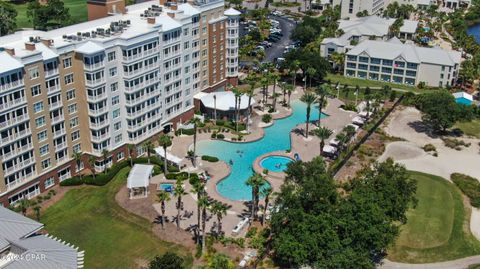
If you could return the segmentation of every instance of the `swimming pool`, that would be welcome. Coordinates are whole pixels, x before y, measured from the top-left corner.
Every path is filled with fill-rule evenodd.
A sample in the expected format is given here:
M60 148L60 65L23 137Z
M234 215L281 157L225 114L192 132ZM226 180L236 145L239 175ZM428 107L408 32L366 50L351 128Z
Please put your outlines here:
M173 187L174 185L170 183L161 183L160 186L160 190L168 192L173 192Z
M272 155L274 156L270 156L263 158L260 162L260 166L265 169L272 172L282 172L286 169L288 164L293 161L292 159L284 156Z
M464 97L460 97L455 99L456 101L456 103L464 105L469 106L472 104L472 101Z
M229 164L231 160L231 174L217 184L217 189L220 194L225 197L232 200L251 200L251 188L244 183L253 173L252 167L253 163L257 157L270 152L290 149L290 131L299 123L305 122L306 118L306 104L298 100L294 100L291 104L293 111L292 115L286 118L278 120L271 126L264 129L266 135L258 141L247 143L233 143L225 141L215 140L205 140L197 142L197 147L198 155L206 155L215 156ZM318 120L318 107L312 107L311 118L312 121ZM327 117L327 115L322 115L322 118Z

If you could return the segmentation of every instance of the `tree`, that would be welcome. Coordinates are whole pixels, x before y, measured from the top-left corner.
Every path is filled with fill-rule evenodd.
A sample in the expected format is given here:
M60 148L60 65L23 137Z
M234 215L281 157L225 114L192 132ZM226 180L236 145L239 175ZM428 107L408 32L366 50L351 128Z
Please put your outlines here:
M208 260L207 265L203 268L206 269L233 269L235 268L235 264L224 254L220 253L216 253L212 255L208 258Z
M268 207L270 195L272 194L273 190L271 186L268 186L262 190L262 193L265 198L265 204L263 209L262 220L262 225L264 225L266 218L266 211Z
M202 249L205 249L206 239L206 229L207 213L207 209L210 205L210 203L208 198L206 195L202 195L199 200L197 200L198 207L201 208L202 218L202 224L201 228L202 232Z
M320 140L320 155L324 154L323 153L323 149L325 145L325 139L328 139L333 133L333 131L325 127L320 127L320 128L313 130L313 134L319 138Z
M254 92L256 85L256 77L254 74L250 74L250 75L247 79L249 86L249 87L246 91L246 93L248 97L248 105L247 122L246 127L247 125L247 131L249 131L249 126L250 120L252 113L252 108L251 103L252 99L254 96Z
M426 123L432 127L434 132L445 132L446 130L454 125L458 118L459 110L458 104L456 104L455 99L448 91L443 90L439 91L425 93L417 96L416 106L422 113L422 120Z
M262 106L262 111L264 111L266 103L267 103L268 90L269 82L269 81L265 74L261 79L260 82L262 87L262 91L263 95L262 100L263 105Z
M153 150L153 144L151 140L147 140L144 145L144 148L147 153L148 163L149 165L151 161L150 159L152 150Z
M197 130L198 124L202 123L200 122L202 121L198 118L194 116L190 121L194 126L193 144L193 153L192 162L194 167L196 167L196 153L197 135Z
M330 56L330 57L334 64L335 69L339 72L342 71L343 67L344 67L345 55L344 53L333 52Z
M197 201L200 201L200 200L205 193L205 183L202 181L197 177L190 182L192 186L192 188L191 192L197 196ZM197 225L200 230L201 224L201 208L199 203L197 202ZM199 243L199 238L197 238L197 243Z
M172 143L170 138L168 135L164 134L165 135L160 136L158 141L160 146L164 149L164 174L166 175L168 172L168 166L167 161L168 163L167 156L167 149Z
M216 94L213 95L214 103L214 120L216 126L217 124L217 116L216 101Z
M181 179L177 179L176 184L174 190L174 195L177 199L176 207L177 211L176 222L178 231L179 229L180 231L180 213L183 207L182 204L182 196L186 195L187 194L183 186L182 181Z
M306 111L306 138L308 138L309 130L310 117L311 109L311 105L315 102L316 98L315 95L309 92L306 92L301 98L300 100L305 103L306 103L307 106Z
M40 216L41 206L37 205L33 207L33 208L35 215L37 221L40 221Z
M309 78L309 86L311 89L312 83L312 77L315 76L316 72L315 68L311 67L309 67L308 69L307 67L306 73Z
M185 268L184 263L184 259L176 254L172 252L168 251L164 255L160 256L157 256L150 262L149 269L183 269Z
M322 57L318 51L308 48L301 47L291 51L285 55L286 66L289 66L292 62L297 61L302 72L304 77L306 76L308 68L312 68L316 70L314 74L311 79L318 82L323 80L326 75L331 69L331 65L326 59Z
M27 211L30 206L31 206L31 202L26 198L21 199L18 203L18 207L20 211L25 217L27 212Z
M162 229L164 229L165 215L165 202L170 201L171 198L169 193L166 192L162 190L157 193L157 201L161 203L161 221Z
M246 185L251 187L252 189L252 198L251 213L252 221L257 220L257 215L259 199L259 195L261 187L268 183L266 181L259 173L255 173L246 181Z
M275 95L277 94L276 91L276 86L277 82L280 77L277 70L274 69L273 72L270 73L270 78L273 84L272 94L273 100L272 107L275 113L276 109L276 99ZM278 98L278 95L277 96Z
M70 19L69 9L64 6L64 2L60 0L47 0L46 4L41 4L37 1L33 1L28 4L27 9L27 16L32 24L36 29L45 30L49 28L57 28L63 25L67 25L69 23Z
M110 153L109 152L107 149L103 149L102 152L102 156L103 160L104 168L103 172L106 173L107 171L107 162L108 164L107 160L109 156Z
M326 96L331 92L331 88L329 84L325 83L316 88L316 93L318 97L319 113L318 126L320 127L321 125L322 111Z
M82 159L82 152L78 151L74 151L76 152L73 152L72 157L74 160L76 164L76 169L74 170L78 170L80 172L81 163ZM81 180L82 179L82 175L83 174L79 173L78 174Z
M17 14L18 14L14 6L5 1L0 1L0 36L1 36L13 33L17 27L16 20Z
M96 157L92 155L91 154L88 158L88 161L90 169L92 173L93 179L95 179L96 175L95 162L96 164Z
M217 228L217 233L218 235L222 235L222 220L223 218L227 213L228 206L218 201L214 201L210 209L213 215L215 215L217 218L218 225Z
M289 84L285 85L285 86L288 98L288 108L292 107L291 106L291 95L294 89L294 86L292 85Z
M128 152L130 161L130 166L133 167L133 154L135 147L133 144L128 144L127 147Z

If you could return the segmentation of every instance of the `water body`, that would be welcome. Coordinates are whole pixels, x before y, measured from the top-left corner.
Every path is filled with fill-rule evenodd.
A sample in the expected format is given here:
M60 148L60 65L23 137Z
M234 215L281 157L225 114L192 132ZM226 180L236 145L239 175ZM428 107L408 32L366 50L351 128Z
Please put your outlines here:
M474 36L475 40L480 44L480 24L475 24L477 25L470 26L467 30L467 34L470 35Z
M271 126L265 129L265 136L261 139L257 141L248 143L234 143L217 140L206 140L198 142L197 147L197 151L199 155L208 155L215 156L229 164L232 160L231 170L231 174L217 184L217 189L221 195L232 200L251 200L251 188L245 184L246 180L253 174L252 166L255 159L260 156L269 152L286 150L291 148L290 137L290 131L299 123L305 122L306 118L306 104L298 100L294 100L291 104L293 111L292 115L286 118L278 120ZM312 121L318 120L318 108L312 106L311 117ZM327 115L322 115L323 119Z

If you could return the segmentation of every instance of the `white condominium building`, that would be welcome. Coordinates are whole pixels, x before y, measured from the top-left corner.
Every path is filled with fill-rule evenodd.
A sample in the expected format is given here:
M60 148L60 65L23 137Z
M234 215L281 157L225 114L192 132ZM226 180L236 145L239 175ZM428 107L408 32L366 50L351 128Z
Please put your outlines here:
M224 0L215 0L191 3L152 1L125 7L116 5L117 1L88 1L91 21L47 32L30 30L0 37L0 201L5 205L25 198L31 198L63 180L75 175L85 167L76 165L72 158L73 152L83 152L86 159L90 154L98 158L94 168L98 170L128 156L127 144L137 145L137 154L143 154L141 143L167 129L176 128L177 124L189 120L194 114L193 96L202 91L209 92L224 89L227 83L236 84L238 71L238 34L239 12L232 9L224 12ZM103 156L108 150L108 156Z
M438 87L445 87L454 84L458 77L458 73L461 61L461 53L457 51L449 51L438 48L427 48L404 44L394 38L386 42L367 40L362 42L346 53L345 62L344 75L350 77L411 85L417 85L423 81L427 86Z

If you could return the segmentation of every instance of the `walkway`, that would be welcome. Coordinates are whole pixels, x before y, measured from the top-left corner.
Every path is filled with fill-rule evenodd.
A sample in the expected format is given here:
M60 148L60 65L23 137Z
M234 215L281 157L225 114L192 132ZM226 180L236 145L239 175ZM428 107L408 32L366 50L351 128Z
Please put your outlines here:
M474 256L460 259L446 262L433 263L425 264L408 264L402 263L392 262L388 260L384 260L384 264L376 268L383 269L467 269L471 265L480 264L480 255L476 255L478 256Z

